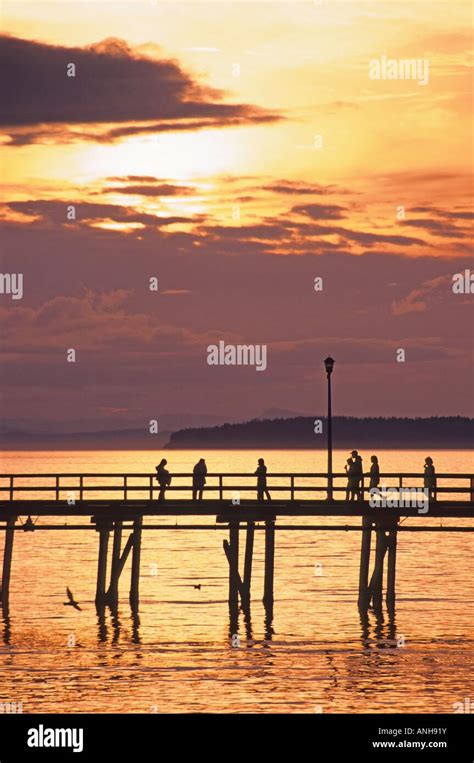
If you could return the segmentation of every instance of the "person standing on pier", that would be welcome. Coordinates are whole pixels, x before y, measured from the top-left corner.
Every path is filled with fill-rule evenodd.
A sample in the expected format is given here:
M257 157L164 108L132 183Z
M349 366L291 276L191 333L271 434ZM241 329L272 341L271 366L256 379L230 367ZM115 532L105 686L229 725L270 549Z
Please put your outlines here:
M358 477L354 470L354 462L350 457L346 462L345 468L347 475L348 480L346 488L346 501L354 501L356 497L358 486Z
M255 474L257 477L257 499L260 503L264 501L264 496L266 496L267 500L272 501L271 496L267 488L267 469L263 457L258 460L258 466Z
M377 488L380 482L380 476L378 460L377 456L373 455L371 457L371 466L369 475L370 477L370 481L369 490L373 488Z
M160 486L160 490L158 500L160 502L165 502L165 493L166 489L171 483L171 476L169 471L165 468L167 464L167 459L162 459L159 464L156 468L156 478Z
M195 501L197 500L202 501L203 499L203 490L206 483L207 467L204 459L202 457L194 467L193 472L193 487L192 491L193 495L192 500Z
M428 490L428 500L436 501L436 488L437 486L435 469L433 461L431 457L426 457L424 467L424 488Z
M352 459L353 467L352 473L356 481L356 494L359 501L363 499L363 466L362 457L359 455L357 450L353 450L351 454Z

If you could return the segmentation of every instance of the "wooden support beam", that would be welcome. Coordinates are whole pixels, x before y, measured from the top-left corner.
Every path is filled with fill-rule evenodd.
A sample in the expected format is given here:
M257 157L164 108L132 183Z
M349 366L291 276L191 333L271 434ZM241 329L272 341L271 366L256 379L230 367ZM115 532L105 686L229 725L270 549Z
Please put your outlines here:
M120 578L124 567L128 558L130 552L133 546L133 531L128 538L121 556L117 564L117 577Z
M13 545L16 517L9 517L6 524L5 533L5 541L2 571L1 590L1 602L3 611L7 613L9 606L9 592L11 572L11 567L13 551Z
M265 561L264 584L264 592L263 601L265 606L272 607L273 603L274 571L275 537L275 524L274 520L267 520L265 524Z
M240 595L242 604L246 604L246 591L245 584L240 575L239 571L237 569L236 579L236 583L238 594ZM230 545L228 541L224 539L223 542L223 547L230 567L232 563L232 556L231 549Z
M251 588L251 579L253 555L254 541L255 523L250 521L247 524L247 528L245 552L244 565L244 577L243 581L246 599L246 604L250 606Z
M139 584L140 570L141 544L143 517L141 516L134 520L133 541L132 563L131 578L130 601L133 610L138 611L139 599Z
M229 525L229 543L224 549L229 562L229 607L238 609L239 582L241 584L239 572L239 536L240 522L231 521Z
M396 568L397 535L397 529L390 531L389 536L387 540L388 550L387 577L387 585L386 600L387 608L392 612L395 608L395 601L396 597L395 590Z
M359 574L359 588L358 605L360 609L367 609L369 602L369 597L368 582L370 558L372 527L372 521L370 517L363 517L362 522L361 543L360 569Z
M117 602L118 598L118 587L120 575L119 572L119 567L121 559L120 556L122 536L123 522L120 520L116 520L114 524L114 528L112 554L110 584L106 596L107 600L111 603Z
M382 605L383 568L385 553L387 549L385 530L378 528L377 527L376 534L375 564L369 587L369 602L373 601L374 608L379 609Z
M104 606L106 597L105 592L106 583L107 565L108 547L110 531L110 524L103 525L99 524L96 529L99 533L99 547L98 566L96 592L96 596L95 601L97 606Z

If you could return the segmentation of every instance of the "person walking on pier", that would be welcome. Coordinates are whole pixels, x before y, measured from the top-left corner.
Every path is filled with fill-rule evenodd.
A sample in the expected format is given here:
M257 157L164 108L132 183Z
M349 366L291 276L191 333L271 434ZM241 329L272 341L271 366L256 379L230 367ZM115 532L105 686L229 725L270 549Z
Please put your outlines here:
M428 492L428 500L436 501L436 488L437 486L435 469L433 461L431 457L426 457L424 467L424 487Z
M165 502L165 493L166 489L171 483L171 476L169 471L165 468L167 464L167 460L163 458L156 467L156 478L160 486L160 490L158 500L160 502Z
M373 455L371 457L371 466L369 475L370 479L369 490L374 489L372 488L377 488L380 482L380 476L378 460L377 456Z
M263 457L258 460L258 466L255 474L257 477L257 499L260 503L264 501L264 496L266 496L267 500L272 501L271 496L267 488L267 469Z
M193 487L192 491L193 495L192 500L195 501L197 500L202 501L203 499L203 490L206 483L207 467L204 459L202 457L194 467L193 472Z

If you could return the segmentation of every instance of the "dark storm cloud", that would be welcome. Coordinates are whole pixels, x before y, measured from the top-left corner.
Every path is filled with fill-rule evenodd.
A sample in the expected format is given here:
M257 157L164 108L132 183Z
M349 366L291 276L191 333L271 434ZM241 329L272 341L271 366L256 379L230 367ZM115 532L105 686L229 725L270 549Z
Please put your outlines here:
M52 138L58 142L81 138L109 142L135 133L259 123L277 120L278 116L248 104L226 104L222 102L225 93L199 83L174 60L154 59L140 55L121 40L108 40L85 48L57 46L3 35L0 39L0 59L3 75L1 79L2 124L9 129L12 145L22 145ZM67 76L68 63L76 66L76 77ZM90 125L83 134L73 128L79 125ZM122 127L111 127L120 122Z

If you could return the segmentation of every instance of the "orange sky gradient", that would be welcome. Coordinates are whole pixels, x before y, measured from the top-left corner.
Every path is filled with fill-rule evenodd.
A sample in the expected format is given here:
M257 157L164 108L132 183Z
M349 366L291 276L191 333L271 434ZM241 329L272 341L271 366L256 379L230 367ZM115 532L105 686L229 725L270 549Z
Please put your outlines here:
M338 412L358 415L464 413L471 411L472 335L469 318L473 295L457 298L450 289L451 274L472 266L472 11L470 3L392 2L174 2L4 2L2 55L12 76L5 86L7 106L2 140L4 273L23 268L28 287L21 303L10 305L3 294L0 309L5 322L6 400L27 427L45 426L52 385L58 388L52 419L63 428L80 385L87 385L74 426L103 428L136 424L148 417L158 394L168 414L178 409L247 418L270 405L309 413L318 408L323 389L312 359L333 352L347 368ZM222 377L201 366L205 345L221 339L269 344L269 375ZM380 58L428 60L430 81L372 80L369 76L369 61ZM88 355L88 371L80 370L75 391L59 356L68 346L81 346ZM157 270L164 285L159 306L140 287ZM400 345L411 351L410 387L392 358ZM139 390L120 368L139 353L143 383ZM454 362L460 371L449 400L441 382ZM317 304L311 281L322 273L327 289ZM76 78L67 79L57 60L77 62ZM130 74L102 85L97 80L120 69ZM77 206L78 220L65 220L65 207ZM104 408L122 412L104 419ZM60 98L54 76L62 76Z

